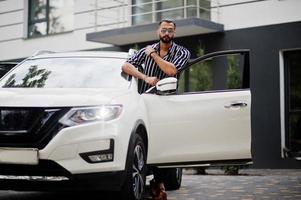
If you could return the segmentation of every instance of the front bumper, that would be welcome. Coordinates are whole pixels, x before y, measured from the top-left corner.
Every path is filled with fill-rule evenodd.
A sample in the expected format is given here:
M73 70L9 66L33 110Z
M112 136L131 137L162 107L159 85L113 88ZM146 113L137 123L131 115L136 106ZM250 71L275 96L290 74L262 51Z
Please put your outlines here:
M35 148L37 151L37 163L30 162L26 163L26 158L21 161L20 156L14 154L13 159L6 159L13 163L7 164L3 164L0 153L0 189L31 190L43 190L44 187L47 190L52 187L57 189L64 188L82 188L86 190L96 188L102 190L112 190L119 189L124 182L126 161L130 136L135 123L132 112L125 112L118 118L110 121L90 123L69 127L60 127L52 136L48 143L42 148L28 145L23 146L21 142L17 144L13 143L15 140L11 139L12 143L9 141L0 145L0 149L8 147L13 149L30 148ZM105 152L112 153L113 161L103 162L98 162L92 163L87 160L87 156L94 152ZM1 175L16 176L33 176L28 180L20 178L12 179L1 179ZM42 176L49 177L67 177L67 180L55 181L51 178L45 181L38 178ZM125 113L131 113L131 115L125 115ZM52 163L50 165L44 163Z
M34 191L32 190L41 191L51 191L80 190L105 190L118 191L122 186L124 182L126 176L125 171L106 172L98 173L72 174L62 167L56 163L52 161L48 160L40 160L39 164L31 166L29 165L3 164L0 165L1 174L0 179L0 190L7 190ZM52 179L49 177L64 177L64 179ZM14 173L14 176L10 175Z
M60 131L49 143L45 148L39 151L39 159L46 160L51 160L57 163L72 174L97 173L102 172L123 171L125 168L128 144L131 131L128 127L123 127L121 123L117 120L109 123L99 123L89 124L65 128ZM91 162L87 159L89 155L97 154L98 153L104 153L111 154L112 158L112 161L104 162Z
M127 147L118 138L119 130L115 124L104 126L100 132L99 129L90 127L91 125L80 127L68 128L64 129L56 135L44 149L38 151L37 157L38 161L36 164L31 163L26 163L26 159L21 159L19 156L25 155L20 153L14 153L9 160L10 164L0 164L0 190L43 191L47 191L51 190L55 191L74 190L119 190L123 184L125 179L125 165L126 153L121 153L126 151ZM89 156L94 153L108 153L112 154L113 161L99 162L89 162ZM25 148L15 148L17 152ZM88 133L82 132L90 128ZM124 149L122 152L118 150ZM116 144L119 145L116 149ZM93 126L99 126L96 124ZM11 147L10 149L15 149Z

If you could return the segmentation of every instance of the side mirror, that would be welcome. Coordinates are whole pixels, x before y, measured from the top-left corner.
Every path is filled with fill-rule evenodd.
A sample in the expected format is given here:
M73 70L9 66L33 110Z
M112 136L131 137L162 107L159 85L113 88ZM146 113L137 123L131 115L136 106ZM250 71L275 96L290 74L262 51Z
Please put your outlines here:
M177 86L177 78L171 77L167 77L169 78L165 78L157 82L156 86L157 92L157 94L164 95L170 94L174 94L176 92Z
M129 49L128 53L128 57L130 57L137 53L138 51L135 49Z

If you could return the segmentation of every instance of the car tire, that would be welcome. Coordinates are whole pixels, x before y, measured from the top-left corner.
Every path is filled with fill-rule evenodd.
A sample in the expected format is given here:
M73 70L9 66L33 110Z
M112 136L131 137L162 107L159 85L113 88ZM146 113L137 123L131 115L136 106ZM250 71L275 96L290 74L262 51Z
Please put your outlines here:
M121 191L121 199L132 200L142 200L145 188L146 176L146 152L145 145L142 139L139 135L135 134L134 134L131 139L129 147L128 152L126 167L126 179Z
M166 190L176 190L180 188L181 187L182 177L182 168L171 168L166 170L166 174L165 178L164 183Z

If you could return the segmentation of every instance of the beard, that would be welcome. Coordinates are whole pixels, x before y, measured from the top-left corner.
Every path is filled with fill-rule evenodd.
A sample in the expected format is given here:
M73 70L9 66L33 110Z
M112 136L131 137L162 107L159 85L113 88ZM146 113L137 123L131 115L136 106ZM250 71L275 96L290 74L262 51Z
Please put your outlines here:
M173 41L173 37L171 37L167 35L163 36L160 36L160 41L162 41L162 42L167 44L172 42Z

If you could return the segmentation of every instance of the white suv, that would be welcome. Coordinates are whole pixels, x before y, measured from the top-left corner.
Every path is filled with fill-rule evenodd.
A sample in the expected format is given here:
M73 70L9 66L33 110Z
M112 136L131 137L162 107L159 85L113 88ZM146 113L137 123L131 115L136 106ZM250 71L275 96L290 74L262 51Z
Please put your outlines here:
M116 190L121 191L123 198L139 200L143 198L148 165L170 168L170 174L166 181L168 187L175 189L179 187L179 171L171 168L208 163L224 163L229 161L237 163L245 163L251 161L250 98L248 71L248 50L213 53L193 60L182 73L184 78L185 70L191 71L195 68L205 66L202 62L230 55L239 55L244 58L243 77L248 77L241 80L241 88L205 91L189 91L192 86L180 78L179 82L174 78L169 78L159 81L156 87L143 94L138 94L139 81L122 73L121 68L129 53L117 52L90 52L44 53L30 57L16 66L0 80L0 175L1 182L0 189L30 190L73 188L83 189Z

